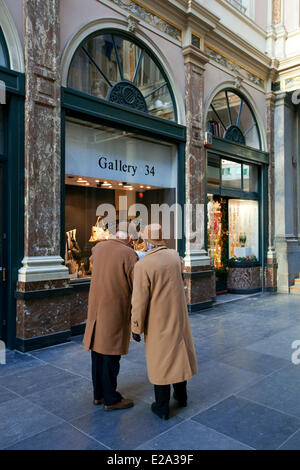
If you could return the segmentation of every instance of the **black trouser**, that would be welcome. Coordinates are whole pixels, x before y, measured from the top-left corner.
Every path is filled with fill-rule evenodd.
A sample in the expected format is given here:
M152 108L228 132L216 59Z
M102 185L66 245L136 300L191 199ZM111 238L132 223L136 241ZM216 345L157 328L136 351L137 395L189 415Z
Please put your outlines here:
M167 414L169 411L169 406L171 386L169 385L154 385L155 398L158 410L163 413ZM185 380L184 382L173 384L174 391L179 402L186 402L187 398L187 383Z
M112 405L121 401L122 395L117 390L117 378L120 368L120 363L121 355L104 355L91 350L92 366L92 377L94 392L94 399L99 400L103 399L105 405Z

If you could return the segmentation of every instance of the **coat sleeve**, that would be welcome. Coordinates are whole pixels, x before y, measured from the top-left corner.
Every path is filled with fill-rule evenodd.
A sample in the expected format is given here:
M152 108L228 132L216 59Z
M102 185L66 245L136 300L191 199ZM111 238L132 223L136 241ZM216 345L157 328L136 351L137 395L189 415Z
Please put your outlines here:
M148 312L148 308L150 297L150 282L141 262L139 262L135 265L134 272L133 290L132 297L132 303L131 324L132 332L138 334L144 333L146 317Z

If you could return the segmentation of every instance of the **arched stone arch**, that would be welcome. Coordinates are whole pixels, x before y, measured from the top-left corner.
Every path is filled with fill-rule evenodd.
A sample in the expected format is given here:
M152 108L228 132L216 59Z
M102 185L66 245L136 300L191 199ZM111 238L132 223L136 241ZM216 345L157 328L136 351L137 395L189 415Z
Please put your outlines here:
M211 90L205 99L204 106L204 122L206 122L207 117L210 106L213 100L217 94L230 88L233 91L245 98L253 113L257 122L257 124L261 139L261 151L268 151L266 131L263 119L253 98L246 88L241 85L237 89L236 82L232 80L233 81L225 81L221 83L216 87Z
M5 4L3 0L0 0L0 26L2 30L6 43L8 49L10 64L11 69L17 72L24 73L24 57L23 50L19 36L15 25L12 17Z
M97 19L81 27L71 38L64 48L61 59L62 81L62 86L67 86L68 71L73 57L80 43L92 33L106 29L112 29L128 33L128 22L114 18L112 19L106 18L104 19ZM177 109L177 122L180 124L185 125L185 109L184 98L181 92L180 87L175 75L166 58L151 39L143 32L141 28L137 28L134 32L134 37L135 37L144 43L145 47L152 51L152 52L160 63L168 79L173 92Z

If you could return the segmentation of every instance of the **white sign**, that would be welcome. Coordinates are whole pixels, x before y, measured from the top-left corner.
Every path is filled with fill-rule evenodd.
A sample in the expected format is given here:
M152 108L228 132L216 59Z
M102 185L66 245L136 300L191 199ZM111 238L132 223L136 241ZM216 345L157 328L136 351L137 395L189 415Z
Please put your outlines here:
M66 173L79 176L105 179L133 183L170 188L177 186L177 168L176 149L174 145L158 143L129 135L125 132L118 130L104 128L100 129L71 122L67 122L66 127Z

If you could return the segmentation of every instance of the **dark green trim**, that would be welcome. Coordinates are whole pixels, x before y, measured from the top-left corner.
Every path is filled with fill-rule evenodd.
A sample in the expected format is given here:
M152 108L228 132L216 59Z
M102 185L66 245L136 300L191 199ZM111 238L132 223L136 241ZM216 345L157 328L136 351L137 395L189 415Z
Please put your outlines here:
M85 330L86 322L82 322L82 323L75 325L71 326L71 334L72 336L76 336L84 334Z
M71 281L70 286L72 287L73 291L89 291L91 282L91 279L86 279L84 280L77 280Z
M225 197L243 199L255 200L259 200L259 193L245 192L246 191L237 190L233 189L223 188L207 185L207 194L213 194Z
M25 96L25 75L18 72L16 72L0 66L0 80L4 82L6 86L6 92L15 94Z
M200 271L185 273L183 274L184 278L189 279L199 278L210 277L213 275L214 271L212 270L207 270L205 271Z
M188 304L188 313L191 314L196 314L201 312L201 310L205 310L212 307L214 302L213 300L209 300L211 301L202 302L194 304Z
M259 262L249 262L241 261L243 262L233 261L228 261L228 267L231 268L235 268L233 269L240 268L246 268L257 267L261 267L261 263Z
M29 291L24 292L20 291L16 291L15 298L18 300L30 300L46 298L50 298L60 296L70 295L70 294L74 293L72 287L67 288L49 289L45 290Z
M186 193L185 188L186 190L186 184L185 180L186 176L185 163L185 144L181 142L178 146L178 166L177 170L178 174L177 181L177 199L178 203L181 207L182 211L182 221L181 228L182 238L177 240L177 249L181 257L185 257L185 248L186 244L185 235L185 204L186 200L185 198Z
M133 131L131 132L146 134L154 136L167 138L168 140L180 142L185 142L186 138L186 130L185 126L180 125L172 121L167 120L112 103L106 101L87 94L72 89L62 88L62 106L67 110L75 112L78 118L87 120L92 118L96 118L100 124L116 127L117 126Z
M15 349L16 349L24 353L34 350L56 345L70 341L71 331L67 330L62 332L26 339L21 338L17 337L16 342Z
M209 152L220 154L225 157L229 157L231 160L261 164L269 164L269 153L246 146L242 146L237 144L218 137L213 136L213 142L212 146L208 148Z
M7 310L7 347L14 350L16 337L16 307L15 292L18 279L18 271L22 264L22 260L24 255L24 124L25 120L24 111L24 100L22 96L14 95L9 95L7 100L8 114L8 134L7 138L8 146L7 150L8 160L8 196L7 200L8 220L8 230L7 234L8 240L8 274L7 279L8 283L7 292L8 303Z
M7 68L10 68L10 64L9 53L5 38L1 26L0 28L0 42L3 50L5 62L6 62L5 65Z
M228 289L228 292L232 294L251 294L258 293L262 291L262 290L261 286L260 288L246 289Z
M66 133L65 118L65 110L63 107L61 110L61 205L60 228L60 252L62 259L65 259L65 246L66 242L65 225L65 137Z

